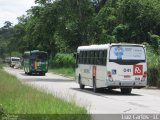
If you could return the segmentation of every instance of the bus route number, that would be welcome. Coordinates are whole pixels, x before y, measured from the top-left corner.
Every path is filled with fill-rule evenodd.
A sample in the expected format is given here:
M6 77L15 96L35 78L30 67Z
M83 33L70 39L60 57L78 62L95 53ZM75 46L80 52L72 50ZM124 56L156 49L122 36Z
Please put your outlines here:
M124 68L123 71L126 72L131 72L131 69L128 69Z

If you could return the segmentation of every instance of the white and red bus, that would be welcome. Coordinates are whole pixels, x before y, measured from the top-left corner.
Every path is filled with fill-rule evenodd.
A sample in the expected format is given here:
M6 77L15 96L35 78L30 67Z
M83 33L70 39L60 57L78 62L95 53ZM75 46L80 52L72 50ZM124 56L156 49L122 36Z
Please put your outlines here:
M146 86L147 82L147 72L146 49L144 45L136 44L130 44L121 43L117 44L110 44L98 45L82 46L78 47L77 51L76 60L76 77L77 84L78 82L82 90L85 86L89 86L93 87L93 91L96 92L98 87L99 88L103 88L114 89L120 88L122 93L131 93L133 87L134 88L142 88Z

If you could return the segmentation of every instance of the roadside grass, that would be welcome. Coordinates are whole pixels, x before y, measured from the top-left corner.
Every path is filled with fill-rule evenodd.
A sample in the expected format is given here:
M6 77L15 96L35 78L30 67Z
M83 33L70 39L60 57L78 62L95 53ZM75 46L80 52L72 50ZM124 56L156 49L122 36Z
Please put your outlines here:
M1 69L0 70L0 119L2 119L2 117L7 117L12 114L16 114L18 119L29 120L39 120L43 119L52 120L52 119L57 120L87 120L91 119L85 108L76 106L74 100L73 103L60 99L50 94L45 93L41 91L39 91L35 88L32 88L32 87L21 83L16 77L5 72Z
M61 67L59 68L49 68L49 72L57 74L61 74L68 77L74 77L75 73L75 69L70 67L69 68Z
M0 65L0 69L2 69L3 65L1 63Z
M7 65L5 64L0 63L0 69L1 69L5 66Z

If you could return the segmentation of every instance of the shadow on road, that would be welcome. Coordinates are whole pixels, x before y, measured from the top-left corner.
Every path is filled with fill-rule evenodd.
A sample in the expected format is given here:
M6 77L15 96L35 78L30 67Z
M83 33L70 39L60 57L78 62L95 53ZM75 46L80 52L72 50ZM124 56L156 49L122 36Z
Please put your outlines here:
M22 78L22 81L29 82L75 82L73 80L69 79L60 78L56 78L45 76L35 74L31 75L27 75L24 73L20 73L21 76L26 78Z
M58 79L42 79L38 78L40 79L36 78L35 79L33 78L28 79L30 78L26 79L28 78L24 79L26 83L27 82L74 82L72 80Z
M28 75L24 73L20 73L20 75L25 76L43 76L45 75L35 74Z
M142 95L133 93L129 94L124 94L119 91L115 90L101 89L97 89L99 90L95 93L93 92L93 88L86 88L82 90L83 89L77 88L70 88L77 91L78 91L87 93L99 96L106 95L111 96L144 96ZM106 96L102 96L104 97Z

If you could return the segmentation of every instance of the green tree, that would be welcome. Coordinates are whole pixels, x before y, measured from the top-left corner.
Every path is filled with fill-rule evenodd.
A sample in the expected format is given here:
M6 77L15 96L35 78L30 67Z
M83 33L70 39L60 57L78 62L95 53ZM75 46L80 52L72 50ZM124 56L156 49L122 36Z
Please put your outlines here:
M1 42L0 47L0 57L4 59L8 54L10 54L12 48L9 46L8 46L12 40L13 38L13 32L12 23L9 21L5 21L4 26L0 28L0 44Z

